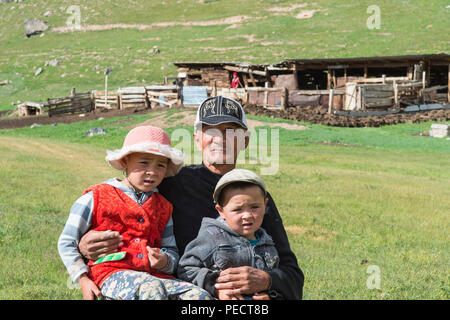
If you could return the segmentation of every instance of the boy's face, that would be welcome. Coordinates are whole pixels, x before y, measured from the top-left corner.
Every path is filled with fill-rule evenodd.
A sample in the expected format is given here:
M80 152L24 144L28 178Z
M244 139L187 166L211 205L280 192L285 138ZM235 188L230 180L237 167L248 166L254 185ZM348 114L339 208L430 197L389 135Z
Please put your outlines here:
M169 163L169 159L163 156L146 153L133 153L122 159L121 162L124 168L126 168L127 174L127 178L134 188L144 192L149 192L159 185L165 177L167 169Z
M240 235L253 240L255 239L254 232L261 226L265 213L265 209L268 199L264 197L263 193L260 187L254 185L243 188L238 188L226 190L223 196L224 202L222 207L217 203L216 208L220 215L227 223L229 227Z

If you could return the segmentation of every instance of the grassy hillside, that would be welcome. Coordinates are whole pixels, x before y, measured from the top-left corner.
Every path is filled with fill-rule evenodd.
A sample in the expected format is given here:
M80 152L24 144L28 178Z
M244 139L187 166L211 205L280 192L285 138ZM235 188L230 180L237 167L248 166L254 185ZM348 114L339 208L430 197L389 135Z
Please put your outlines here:
M101 89L104 81L103 70L109 66L115 67L109 81L111 88L122 86L161 82L163 75L176 75L172 61L243 61L257 63L272 63L291 58L344 57L450 52L450 37L448 31L448 22L450 11L445 0L422 1L402 0L383 0L376 3L380 9L380 29L370 30L365 23L372 13L367 13L367 9L374 1L323 1L307 2L266 0L246 1L242 0L228 1L175 0L155 1L27 1L20 3L0 4L0 80L10 80L11 84L0 87L0 110L13 109L11 102L31 100L36 101L67 94L73 86L80 90ZM46 20L52 27L41 37L25 38L23 21L27 18L38 18ZM66 11L73 5L78 6L82 31L62 31L72 20L73 13ZM61 65L44 67L45 62L54 59L60 60ZM155 55L147 53L155 44L161 50L161 54ZM41 66L45 71L36 77L33 73ZM101 26L107 30L94 31ZM309 14L313 16L309 18L299 18Z

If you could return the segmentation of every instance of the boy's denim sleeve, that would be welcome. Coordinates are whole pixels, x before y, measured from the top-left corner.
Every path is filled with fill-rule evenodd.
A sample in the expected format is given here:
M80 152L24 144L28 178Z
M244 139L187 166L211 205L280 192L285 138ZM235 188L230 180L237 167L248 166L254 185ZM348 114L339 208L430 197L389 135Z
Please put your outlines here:
M213 296L215 295L215 291L214 286L221 271L212 267L214 263L212 257L214 249L214 243L211 239L211 235L203 229L201 229L197 238L192 241L187 245L184 253L179 262L177 273L179 278L192 283L206 290Z

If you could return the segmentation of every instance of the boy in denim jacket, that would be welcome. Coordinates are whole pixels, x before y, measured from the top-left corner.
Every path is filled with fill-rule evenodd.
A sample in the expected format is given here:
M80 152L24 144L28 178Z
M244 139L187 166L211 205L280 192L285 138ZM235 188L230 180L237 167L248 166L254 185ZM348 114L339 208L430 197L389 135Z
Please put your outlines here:
M272 239L261 226L265 212L267 201L265 184L260 177L251 171L240 169L234 169L223 176L217 184L213 196L216 208L220 215L217 219L207 218L203 219L197 238L188 244L178 266L178 277L201 287L220 300L233 299L270 299L270 294L266 292L258 293L252 296L233 295L229 290L215 290L215 283L221 271L230 268L245 266L249 266L266 271L270 271L278 266L279 260L278 254Z

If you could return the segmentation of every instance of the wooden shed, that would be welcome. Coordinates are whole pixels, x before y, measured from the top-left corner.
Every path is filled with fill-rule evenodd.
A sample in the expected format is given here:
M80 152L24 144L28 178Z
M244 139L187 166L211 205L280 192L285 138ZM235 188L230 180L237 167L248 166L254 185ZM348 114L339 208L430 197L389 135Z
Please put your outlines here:
M341 110L378 109L399 108L414 104L430 102L445 103L450 102L450 55L445 53L436 54L369 57L304 59L289 59L273 64L255 64L232 62L209 63L205 62L179 62L175 63L179 73L183 75L183 85L194 86L206 86L211 95L223 92L244 102L277 107L327 105L332 109ZM233 72L237 72L241 83L240 90L230 89Z

